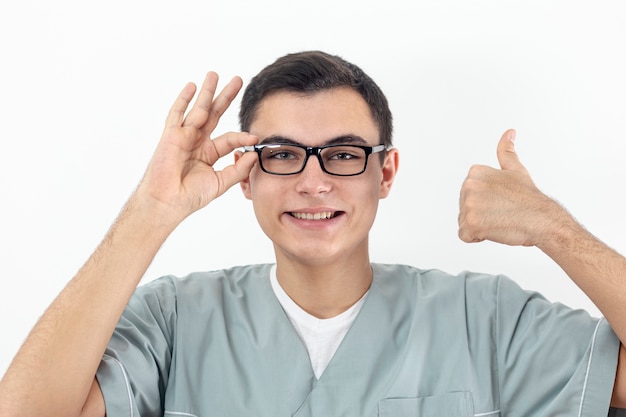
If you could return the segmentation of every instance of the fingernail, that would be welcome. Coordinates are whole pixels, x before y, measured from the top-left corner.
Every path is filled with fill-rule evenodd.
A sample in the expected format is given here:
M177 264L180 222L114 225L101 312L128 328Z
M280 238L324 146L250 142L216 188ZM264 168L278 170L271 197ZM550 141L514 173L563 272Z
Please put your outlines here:
M509 133L509 139L511 142L515 142L516 136L516 132L515 130L511 130Z

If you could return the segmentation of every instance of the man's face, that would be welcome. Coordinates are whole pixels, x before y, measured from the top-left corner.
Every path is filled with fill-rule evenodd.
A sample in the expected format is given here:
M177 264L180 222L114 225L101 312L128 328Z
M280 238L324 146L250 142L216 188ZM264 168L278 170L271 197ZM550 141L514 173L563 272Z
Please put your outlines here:
M263 172L257 162L248 179L242 182L242 188L246 197L252 200L258 221L263 230L274 243L277 259L284 257L306 264L326 264L348 257L367 257L368 248L367 239L376 214L379 199L388 195L397 167L397 151L391 150L386 154L385 162L381 164L379 154L370 155L366 171L360 175L348 177L333 176L322 171L318 159L312 155L301 173L285 176L274 175ZM307 146L322 146L343 137L362 139L362 145L371 146L379 145L379 132L367 105L360 95L351 89L341 88L319 92L312 95L305 95L287 92L278 92L267 97L261 102L254 120L250 127L250 133L258 137L261 143L270 143L277 138L286 139Z

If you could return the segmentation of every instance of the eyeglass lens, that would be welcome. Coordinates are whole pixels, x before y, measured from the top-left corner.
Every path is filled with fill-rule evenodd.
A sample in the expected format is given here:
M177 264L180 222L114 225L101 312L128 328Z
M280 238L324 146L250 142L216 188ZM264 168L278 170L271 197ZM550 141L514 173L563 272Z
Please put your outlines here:
M364 170L367 159L367 155L365 150L356 146L344 145L329 147L322 149L320 155L323 166L327 172L339 175L354 175L360 173ZM263 148L261 152L261 163L264 169L269 172L282 175L296 173L303 169L307 159L307 153L305 149L296 146L286 145L280 145L278 146L271 146Z

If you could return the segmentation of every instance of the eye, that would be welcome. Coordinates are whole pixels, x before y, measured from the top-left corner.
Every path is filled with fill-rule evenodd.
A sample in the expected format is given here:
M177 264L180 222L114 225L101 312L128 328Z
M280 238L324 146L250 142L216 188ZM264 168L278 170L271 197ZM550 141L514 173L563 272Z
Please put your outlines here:
M280 152L275 152L277 153L272 152L269 158L274 159L283 160L292 159L296 157L293 153L286 151L282 151Z
M347 152L336 152L338 153L334 153L331 157L331 159L344 160L349 160L355 158L355 156Z
M291 149L288 147L278 147L274 148L265 148L265 158L268 159L280 161L294 160L299 158L299 149L295 148Z
M340 148L329 148L329 151L326 156L326 160L341 161L354 161L363 158L363 153L362 149L355 147L342 147Z

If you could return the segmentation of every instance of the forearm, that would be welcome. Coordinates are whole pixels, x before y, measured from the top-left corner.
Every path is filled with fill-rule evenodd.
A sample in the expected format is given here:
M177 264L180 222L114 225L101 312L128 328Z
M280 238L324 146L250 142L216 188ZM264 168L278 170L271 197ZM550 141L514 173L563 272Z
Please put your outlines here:
M590 298L599 309L609 322L623 344L626 342L626 259L618 253L596 238L573 219L568 216L562 220L538 247L554 260L568 275Z
M16 356L0 384L0 410L11 416L13 411L19 410L19 415L32 416L78 415L89 392L100 360L113 331L128 301L160 246L173 228L165 224L155 225L145 220L160 217L144 203L140 203L134 197L124 209L101 244L83 267L54 301L38 322Z

